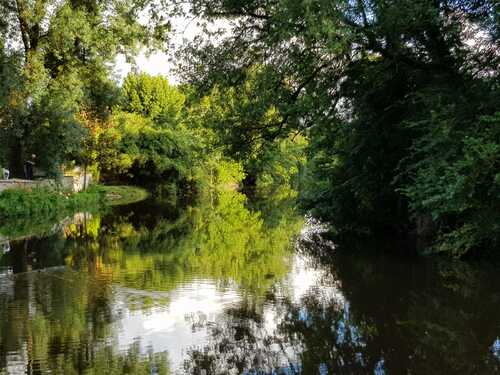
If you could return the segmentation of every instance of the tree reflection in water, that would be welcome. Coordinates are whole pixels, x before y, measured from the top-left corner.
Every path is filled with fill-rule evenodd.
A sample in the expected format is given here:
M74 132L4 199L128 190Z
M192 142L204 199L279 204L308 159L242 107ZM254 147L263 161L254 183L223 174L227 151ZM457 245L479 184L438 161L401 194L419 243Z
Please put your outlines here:
M315 222L304 231L292 252L292 240L303 223L288 199L275 199L250 204L242 194L230 190L203 195L197 204L180 208L143 203L105 215L80 215L47 237L9 242L9 250L0 256L0 352L0 374L14 372L69 374L131 374L152 373L221 374L404 374L491 374L500 372L500 275L495 265L404 258L368 252L334 251Z
M215 304L224 294L224 290L237 290L237 294L226 293L232 301L262 297L275 281L287 274L291 239L301 226L301 218L296 215L293 205L284 204L282 212L276 214L272 225L267 225L260 212L248 209L245 195L232 191L219 191L201 199L196 205L162 215L157 210L152 214L120 209L112 215L81 214L48 237L34 238L11 242L13 250L1 257L9 274L6 281L0 279L0 318L0 371L15 366L40 373L138 373L144 372L166 373L169 366L165 356L147 355L147 348L126 335L133 330L134 318L138 318L144 331L149 317L160 316L172 320L172 314L163 315L165 308L176 306L184 312L183 321L203 325L208 318L193 309L197 305L187 296L200 287L205 291L213 287L223 292L213 291L199 308L205 309L212 303L217 314L221 311ZM70 267L45 268L64 264ZM163 319L160 327L169 326ZM140 330L137 337L142 337L145 332Z
M260 309L248 303L228 312L210 328L211 340L209 345L191 350L184 364L185 372L195 374L230 374L234 373L255 374L360 374L373 373L378 374L492 374L500 372L499 344L498 335L500 331L500 276L495 265L443 261L408 259L363 253L349 254L338 252L333 253L328 241L318 239L318 234L306 233L298 247L300 254L294 262L310 268L306 273L314 278L307 289L296 295L297 288L280 295L286 288L274 288L276 293L268 293ZM296 268L291 277L300 273Z

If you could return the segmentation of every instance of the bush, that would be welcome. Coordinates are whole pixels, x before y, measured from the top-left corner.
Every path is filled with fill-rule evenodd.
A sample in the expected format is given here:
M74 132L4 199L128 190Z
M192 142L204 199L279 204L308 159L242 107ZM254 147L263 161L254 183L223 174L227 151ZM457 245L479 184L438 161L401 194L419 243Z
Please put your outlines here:
M450 126L449 121L433 121L432 128L414 144L412 155L419 161L409 165L413 177L402 190L410 200L410 207L414 216L430 215L438 230L437 238L430 251L445 252L459 258L472 250L495 249L500 245L500 111L491 116L480 116L477 121L462 129Z

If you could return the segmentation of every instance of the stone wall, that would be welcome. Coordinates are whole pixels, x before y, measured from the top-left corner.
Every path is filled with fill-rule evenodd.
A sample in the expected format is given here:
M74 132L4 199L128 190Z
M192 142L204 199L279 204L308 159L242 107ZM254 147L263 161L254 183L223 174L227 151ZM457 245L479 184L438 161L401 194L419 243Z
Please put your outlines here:
M9 189L20 189L29 190L40 187L57 187L54 179L40 179L32 180L16 179L2 180L0 176L0 192ZM71 173L65 174L62 180L62 188L74 192L79 192L93 183L92 173L85 174L76 168Z
M52 185L54 181L45 179L46 180L30 180L12 179L7 180L0 180L0 192L9 189L19 189L30 190L34 188L43 187L48 187Z

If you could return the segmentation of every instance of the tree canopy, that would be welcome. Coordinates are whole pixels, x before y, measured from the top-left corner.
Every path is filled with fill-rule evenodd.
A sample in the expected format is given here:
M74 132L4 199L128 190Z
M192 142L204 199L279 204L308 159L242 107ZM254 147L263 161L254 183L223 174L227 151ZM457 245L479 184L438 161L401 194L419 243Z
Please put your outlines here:
M498 132L499 74L499 3L489 0L387 1L379 0L298 2L289 0L259 1L193 0L190 11L208 22L224 19L229 26L214 39L201 38L182 50L186 61L179 70L183 77L204 92L222 86L237 92L243 90L251 75L259 108L275 108L276 116L270 122L241 110L239 118L246 119L246 127L234 126L229 130L250 144L256 139L255 132L269 140L286 137L297 130L310 137L308 181L302 192L304 206L331 224L337 233L389 233L415 234L420 238L440 238L433 249L451 252L458 256L482 247L493 248L498 244L499 195L498 174L500 157Z
M14 174L21 174L23 160L28 153L40 150L40 163L55 173L68 154L78 153L81 140L87 135L79 125L76 115L82 108L91 110L97 116L105 116L116 100L116 84L112 78L112 65L118 53L131 57L137 54L140 47L159 48L166 40L169 22L156 14L157 10L167 5L162 1L133 1L127 0L111 1L1 0L0 11L3 17L0 27L0 42L2 61L2 76L11 76L2 91L2 113L1 126L2 138L7 140L10 147L4 158L9 158ZM150 12L150 22L140 22L140 16Z

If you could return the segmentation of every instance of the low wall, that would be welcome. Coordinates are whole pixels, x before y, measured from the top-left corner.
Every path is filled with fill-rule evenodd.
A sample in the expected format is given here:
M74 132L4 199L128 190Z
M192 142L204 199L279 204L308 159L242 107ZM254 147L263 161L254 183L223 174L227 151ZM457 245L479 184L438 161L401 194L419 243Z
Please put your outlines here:
M56 186L55 180L51 179L28 180L20 179L14 179L4 180L0 179L0 192L9 189L19 189L30 190L34 188ZM62 188L74 192L78 192L83 191L84 187L88 187L93 181L91 173L87 173L86 178L82 175L65 175L61 182Z
M34 188L51 186L54 182L50 180L33 180L11 179L8 180L0 180L0 192L9 189L19 189L30 190Z

